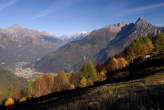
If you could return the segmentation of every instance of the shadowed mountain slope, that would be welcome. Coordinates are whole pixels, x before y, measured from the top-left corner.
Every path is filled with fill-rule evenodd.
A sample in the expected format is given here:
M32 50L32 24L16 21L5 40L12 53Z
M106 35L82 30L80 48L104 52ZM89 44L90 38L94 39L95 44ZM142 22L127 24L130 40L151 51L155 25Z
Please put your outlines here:
M162 31L163 28L161 28L154 26L146 21L142 18L140 18L135 22L137 23L129 23L131 24L121 23L112 25L108 25L103 28L92 32L84 38L84 39L72 42L62 47L55 52L53 52L49 54L44 57L38 62L37 61L36 66L37 70L47 72L56 72L60 70L63 70L67 72L70 71L76 71L80 69L82 65L88 61L88 60L92 60L95 64L101 63L105 61L109 58L122 51L131 43L133 39L138 38L141 36L146 36L150 34L156 34L161 31Z

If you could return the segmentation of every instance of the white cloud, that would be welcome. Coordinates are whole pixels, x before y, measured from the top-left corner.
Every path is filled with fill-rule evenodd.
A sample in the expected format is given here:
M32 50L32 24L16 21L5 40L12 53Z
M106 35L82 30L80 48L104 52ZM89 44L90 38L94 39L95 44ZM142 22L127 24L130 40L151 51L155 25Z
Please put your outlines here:
M142 13L147 10L150 10L158 8L164 7L164 3L158 3L160 4L156 4L144 6L134 8L128 9L125 10L127 11L122 11L114 16L115 17L119 17L131 14L136 13Z
M70 6L74 3L78 1L79 0L74 1L76 0L56 0L51 4L53 5L50 5L47 9L43 10L37 14L33 16L33 19L35 19L46 16L52 13L54 13L58 11L66 8Z
M15 4L18 0L0 0L0 11L1 11Z

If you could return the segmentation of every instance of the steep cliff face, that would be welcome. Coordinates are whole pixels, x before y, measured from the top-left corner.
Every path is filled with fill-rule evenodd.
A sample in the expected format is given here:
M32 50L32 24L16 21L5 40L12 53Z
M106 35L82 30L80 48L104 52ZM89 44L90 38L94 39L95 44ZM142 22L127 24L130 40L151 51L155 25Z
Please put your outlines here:
M44 57L38 62L37 61L36 66L37 70L47 72L56 72L60 70L70 71L74 70L75 71L79 70L83 64L87 62L88 60L92 60L95 64L101 63L105 61L109 58L122 51L131 43L133 39L138 38L141 36L146 36L150 34L157 34L161 29L157 27L152 25L146 21L142 18L140 18L135 22L137 23L132 23L128 24L124 23L112 25L108 25L103 28L92 32L83 39L81 40L72 42L62 47L55 52L51 53Z

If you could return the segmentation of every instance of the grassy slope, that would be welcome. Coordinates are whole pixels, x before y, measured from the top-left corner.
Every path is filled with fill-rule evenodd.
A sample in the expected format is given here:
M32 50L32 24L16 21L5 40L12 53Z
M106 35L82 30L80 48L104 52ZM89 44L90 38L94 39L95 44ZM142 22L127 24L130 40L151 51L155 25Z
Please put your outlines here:
M159 108L159 110L164 108L162 104L164 100L164 95L163 97L164 91L164 70L163 72L164 66L160 66L160 67L153 68L153 67L147 69L155 71L155 68L157 72L149 76L142 78L125 82L121 82L117 83L107 84L100 86L89 88L85 88L80 90L76 90L76 91L71 93L67 93L64 95L55 96L47 98L43 100L37 100L36 102L29 105L24 105L17 108L15 109L20 110L29 110L27 109L34 110L108 110L110 107L110 110L116 110L120 109L124 110L131 109L135 110L139 110L143 109L144 110L148 110L152 108Z
M164 89L163 87L164 83L164 72L160 72L153 75L143 78L126 82L115 83L111 84L107 84L103 86L93 88L86 91L85 92L85 93L79 96L77 96L71 99L64 99L58 102L57 104L48 106L52 109L49 110L62 110L60 109L69 110L84 110L93 109L102 110L114 109L121 109L125 108L125 110L130 109L132 105L134 108L137 104L139 107L138 106L137 110L143 107L146 108L155 108L153 107L157 105L152 105L143 104L147 102L142 100L144 99L137 99L141 96L139 95L143 95L145 97L149 97L147 93L150 93L150 96L153 95L156 97L163 94L159 94L159 90L163 91ZM144 103L139 106L139 104L138 102L143 102ZM161 108L161 105L160 105L156 108ZM158 89L155 90L153 89L157 87ZM126 100L124 99L128 97L129 99ZM129 104L131 103L131 106L125 104ZM121 102L120 99L123 99ZM160 101L157 99L156 99L156 100ZM128 101L129 101L131 102L129 103ZM133 110L135 109L133 108L132 108ZM134 101L135 103L132 102ZM48 110L50 109L45 109ZM134 94L134 98L133 96ZM136 94L136 98L135 96Z
M17 110L71 110L109 110L107 109L114 110L129 110L127 109L134 110L149 110L153 108L161 110L163 110L164 108L163 101L164 103L164 61L164 54L161 54L156 56L156 55L150 59L146 60L143 64L137 64L145 67L143 68L137 68L137 73L138 79L136 79L124 82L113 83L109 83L109 82L99 85L82 89L78 89L73 91L68 91L57 93L52 94L47 96L39 97L41 98L31 100L21 104L15 105L16 109ZM150 64L151 65L144 66L144 64ZM128 70L127 73L129 72Z

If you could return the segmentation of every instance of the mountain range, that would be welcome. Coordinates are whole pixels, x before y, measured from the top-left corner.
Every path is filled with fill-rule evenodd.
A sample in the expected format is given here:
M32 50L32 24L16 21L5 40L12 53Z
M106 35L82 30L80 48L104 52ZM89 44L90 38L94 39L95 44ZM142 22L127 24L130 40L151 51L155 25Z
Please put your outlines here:
M15 24L10 27L6 28L0 28L0 66L1 64L4 65L4 64L11 65L15 65L16 62L24 62L22 61L29 62L34 62L51 52L53 52L57 50L60 47L64 45L69 42L76 40L82 39L86 33L81 33L75 34L64 39L63 38L59 38L54 35L51 35L46 32L40 32L36 30L25 28L17 24ZM67 36L69 35L65 35L65 37Z
M0 60L1 62L10 63L14 63L18 61L32 61L38 58L42 57L48 53L52 51L54 51L58 48L63 45L62 41L59 39L58 39L51 35L33 30L31 29L24 28L19 25L16 24L8 28L2 29L1 27L0 32Z
M90 33L88 32L79 32L69 35L65 35L57 36L59 39L63 41L68 43L69 42L70 42L83 39L85 37Z
M149 23L141 17L134 23L125 23L111 24L107 25L101 29L95 30L86 35L83 39L75 41L70 42L67 44L61 47L54 52L52 52L43 57L42 59L37 62L36 61L35 67L38 71L47 72L53 72L55 73L59 71L59 70L63 70L67 72L72 71L78 71L82 66L84 64L90 60L92 60L95 65L101 63L105 62L108 58L113 56L124 50L133 40L138 38L142 36L147 36L151 34L156 35L157 33L164 32L164 28L155 26Z

